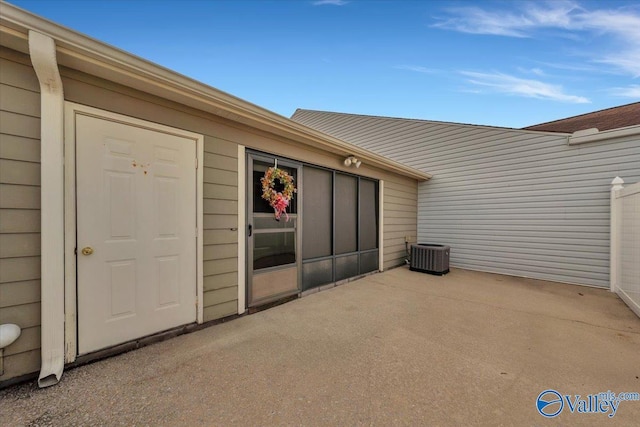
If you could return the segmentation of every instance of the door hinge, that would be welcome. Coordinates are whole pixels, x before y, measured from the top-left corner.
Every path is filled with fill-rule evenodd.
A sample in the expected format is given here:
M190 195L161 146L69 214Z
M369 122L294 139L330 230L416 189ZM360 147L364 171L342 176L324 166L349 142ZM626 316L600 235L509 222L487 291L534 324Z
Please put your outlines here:
M198 157L196 157L195 160L195 169L198 169L199 165Z
M78 247L74 248L74 255L77 255L77 248Z

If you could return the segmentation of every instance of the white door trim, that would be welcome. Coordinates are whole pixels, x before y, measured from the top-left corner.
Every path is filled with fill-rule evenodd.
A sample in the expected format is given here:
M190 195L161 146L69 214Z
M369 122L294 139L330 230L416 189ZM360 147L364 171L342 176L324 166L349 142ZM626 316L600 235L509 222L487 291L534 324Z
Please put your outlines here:
M246 231L247 227L246 220L246 150L244 145L238 145L238 156L237 160L238 164L238 310L238 314L243 314L246 310Z
M64 110L64 130L65 172L64 176L65 272L65 362L70 363L76 359L78 348L77 338L76 245L76 140L75 117L79 114L85 115L190 139L196 142L197 156L194 160L197 166L196 175L196 231L196 271L197 323L203 323L203 189L204 137L199 134L126 116L71 102L65 102Z
M378 241L379 259L379 271L382 272L384 271L384 209L384 180L379 180L379 237Z

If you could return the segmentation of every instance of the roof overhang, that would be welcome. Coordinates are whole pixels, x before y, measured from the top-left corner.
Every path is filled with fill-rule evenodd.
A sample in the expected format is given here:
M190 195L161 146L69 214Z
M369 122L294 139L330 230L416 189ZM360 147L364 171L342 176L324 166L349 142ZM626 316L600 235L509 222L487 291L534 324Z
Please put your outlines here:
M28 31L33 30L55 39L58 64L73 69L161 97L239 123L306 145L326 150L341 156L355 155L369 165L421 181L430 179L431 175L312 129L265 109L131 54L44 19L7 3L2 2L0 17L0 38L3 46L28 54Z

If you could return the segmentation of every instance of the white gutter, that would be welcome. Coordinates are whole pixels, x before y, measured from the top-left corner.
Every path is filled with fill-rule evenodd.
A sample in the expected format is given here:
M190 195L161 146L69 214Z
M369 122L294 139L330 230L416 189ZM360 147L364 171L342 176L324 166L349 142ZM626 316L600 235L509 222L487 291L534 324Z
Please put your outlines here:
M635 125L626 127L604 131L600 131L596 128L587 129L575 132L568 137L568 144L573 145L606 140L616 138L640 135L640 125Z
M56 47L53 39L34 31L29 31L29 51L32 63L40 85L41 99L41 285L41 369L38 381L40 388L56 384L62 375L64 364L64 175L63 140L63 109L64 103L62 82L56 60Z

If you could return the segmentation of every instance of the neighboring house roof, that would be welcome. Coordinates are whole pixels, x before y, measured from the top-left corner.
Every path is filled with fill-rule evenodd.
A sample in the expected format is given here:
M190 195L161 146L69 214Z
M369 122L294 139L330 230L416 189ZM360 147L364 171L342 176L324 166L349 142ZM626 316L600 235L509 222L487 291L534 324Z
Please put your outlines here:
M338 155L356 155L370 165L419 180L429 179L432 175L417 170L310 128L270 111L141 58L59 25L7 3L2 2L0 18L0 33L2 45L29 55L29 31L36 31L55 40L57 63L64 66L136 89L194 108L286 138L301 144L323 149Z
M604 131L638 125L640 125L640 102L636 102L630 104L619 106L558 120L530 126L522 128L526 130L573 133L577 131L596 128L600 131Z
M425 147L428 143L443 144L466 139L479 141L488 138L535 138L535 135L555 135L567 138L567 144L572 145L640 134L640 102L520 129L415 119L387 117L301 109L297 109L291 118L295 121L324 133L411 166L415 166L411 158L407 158L407 150L416 147ZM401 146L404 152L399 152Z
M301 109L297 109L292 116L292 120L340 139L392 158L399 159L389 154L388 150L401 145L405 147L423 145L429 142L445 143L458 138L465 138L472 134L476 137L499 136L519 136L542 133L518 129L424 120L363 115Z

